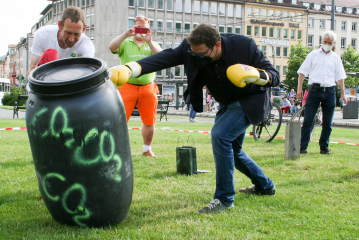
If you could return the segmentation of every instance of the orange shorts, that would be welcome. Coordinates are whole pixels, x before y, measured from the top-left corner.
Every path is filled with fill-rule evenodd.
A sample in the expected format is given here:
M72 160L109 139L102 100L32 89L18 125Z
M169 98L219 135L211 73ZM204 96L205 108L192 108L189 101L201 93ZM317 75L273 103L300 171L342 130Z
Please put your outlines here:
M123 100L126 113L127 121L128 122L135 107L137 102L137 107L141 117L143 123L147 125L155 125L156 119L158 100L157 96L159 91L158 86L154 83L146 84L148 85L138 86L127 83L121 87L119 91Z

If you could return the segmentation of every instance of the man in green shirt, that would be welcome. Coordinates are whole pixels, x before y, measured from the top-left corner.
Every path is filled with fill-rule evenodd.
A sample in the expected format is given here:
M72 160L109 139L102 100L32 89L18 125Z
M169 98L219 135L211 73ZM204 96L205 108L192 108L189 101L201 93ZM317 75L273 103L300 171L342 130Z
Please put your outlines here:
M142 130L142 134L144 143L143 150L143 155L156 158L157 156L151 151L151 146L154 134L158 101L157 97L158 93L158 86L153 82L155 78L155 73L150 73L137 78L130 78L127 83L120 87L119 90L123 100L126 112L127 121L128 121L136 105L140 114L143 123ZM137 61L146 57L154 54L162 50L160 46L152 40L153 33L149 27L149 19L141 15L135 17L134 26L112 40L109 45L109 48L113 54L119 55L121 62L121 66L129 62ZM146 34L135 33L135 28L146 28ZM133 37L129 39L128 37Z

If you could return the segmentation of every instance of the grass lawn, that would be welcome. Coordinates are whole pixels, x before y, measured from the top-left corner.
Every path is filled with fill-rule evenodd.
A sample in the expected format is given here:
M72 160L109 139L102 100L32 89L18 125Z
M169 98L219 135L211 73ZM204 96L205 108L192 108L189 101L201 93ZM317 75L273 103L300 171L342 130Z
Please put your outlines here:
M156 131L152 149L159 158L155 159L142 157L142 139L140 130L129 129L134 168L134 188L133 199L130 211L126 219L118 225L104 228L93 228L73 227L60 224L53 220L41 198L28 139L27 132L22 130L0 131L0 239L160 239L347 239L359 239L359 146L331 144L332 155L326 156L319 154L318 142L310 142L307 154L296 160L284 160L285 140L276 138L271 143L257 142L251 137L246 137L243 148L263 169L267 176L271 178L276 185L277 195L273 197L255 196L236 194L234 203L236 207L220 214L208 215L197 214L197 210L207 205L213 197L215 186L215 173L210 134L167 131L160 128L188 130L210 131L213 123L183 123L162 121L156 124ZM188 136L192 136L197 150L197 167L211 172L190 176L176 174L176 159L175 152L178 136L186 143ZM331 137L331 142L359 143L359 129L334 128ZM13 127L25 127L25 121L21 119L0 119L0 128ZM250 186L252 182L237 170L235 176L236 188ZM138 121L129 121L128 128L141 127L142 123ZM318 141L320 132L319 127L314 134L314 140ZM285 124L277 136L285 136Z

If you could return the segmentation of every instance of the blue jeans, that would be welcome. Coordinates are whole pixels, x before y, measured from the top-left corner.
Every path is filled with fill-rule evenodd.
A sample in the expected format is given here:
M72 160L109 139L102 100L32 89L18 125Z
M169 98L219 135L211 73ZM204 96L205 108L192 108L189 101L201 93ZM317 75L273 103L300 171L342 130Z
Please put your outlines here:
M304 115L304 120L303 125L301 131L301 149L307 149L309 143L310 137L310 130L314 122L315 115L320 104L321 104L322 110L323 119L322 124L322 129L321 136L319 141L319 145L321 149L329 146L329 140L332 129L332 122L334 114L336 97L335 93L335 89L334 87L328 88L323 91L317 90L310 88L309 91L305 106Z
M290 109L290 114L292 115L299 109L298 106L292 106Z
M189 117L192 119L194 119L196 116L197 112L193 110L193 107L191 103L191 108Z
M251 179L256 191L263 192L274 190L274 183L267 177L266 177L261 168L242 150L242 146L244 139L246 130L250 125L250 124L239 102L235 101L227 105L220 104L219 110L216 115L215 123L211 131L211 136L216 172L216 189L214 199L218 199L226 205L231 206L234 201L235 190L234 177L234 167Z

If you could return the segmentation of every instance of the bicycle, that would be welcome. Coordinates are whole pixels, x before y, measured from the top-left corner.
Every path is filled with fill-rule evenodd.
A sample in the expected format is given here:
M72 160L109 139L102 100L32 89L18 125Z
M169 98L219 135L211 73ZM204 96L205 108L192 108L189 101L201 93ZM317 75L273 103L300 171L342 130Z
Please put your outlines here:
M322 111L320 106L319 106L316 114L311 127L310 132L310 141L311 139L316 127L318 127L322 125ZM301 127L303 126L304 118L304 114L305 106L303 106L303 107L297 110L293 115L290 120L292 122L299 122L301 123Z
M272 102L272 107L271 111L264 121L261 122L257 125L253 125L253 136L256 141L263 140L266 142L269 142L273 140L277 134L281 126L282 120L282 112L280 106L276 103ZM263 135L263 130L265 130L268 135ZM278 122L278 124L273 124L274 122Z

